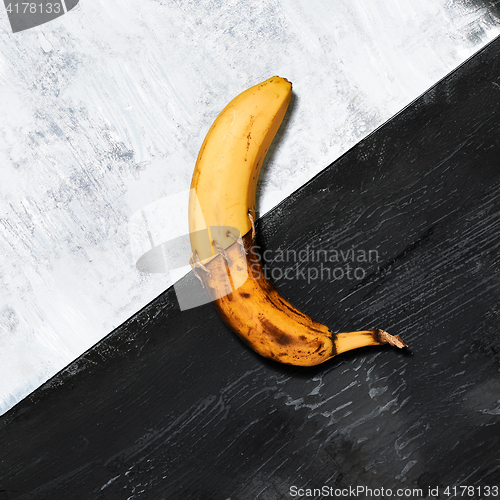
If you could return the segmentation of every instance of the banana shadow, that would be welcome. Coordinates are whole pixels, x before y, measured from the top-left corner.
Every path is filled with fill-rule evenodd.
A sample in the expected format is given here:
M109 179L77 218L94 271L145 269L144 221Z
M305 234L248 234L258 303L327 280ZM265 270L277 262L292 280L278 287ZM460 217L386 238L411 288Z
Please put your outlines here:
M373 355L386 351L393 351L393 356L402 356L406 358L411 358L415 355L409 347L398 349L389 345L371 346L362 347L342 353L318 365L312 366L298 366L285 364L263 357L257 353L241 339L236 336L252 358L274 374L293 377L299 380L308 380L326 372L339 368L341 365L352 364L361 357Z
M296 94L292 91L290 102L287 111L279 128L269 148L261 168L256 193L256 199L257 219L260 215L259 210L261 195L261 187L265 178L267 176L277 150L280 147L284 137L288 133L289 123L295 113L298 100Z

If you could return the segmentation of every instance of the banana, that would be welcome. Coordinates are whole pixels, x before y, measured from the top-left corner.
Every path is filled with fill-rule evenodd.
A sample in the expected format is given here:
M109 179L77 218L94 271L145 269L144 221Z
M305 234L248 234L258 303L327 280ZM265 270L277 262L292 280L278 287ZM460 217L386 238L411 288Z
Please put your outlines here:
M393 336L380 329L333 333L329 328L300 311L284 298L266 277L260 263L261 258L253 245L255 230L255 198L257 182L265 156L286 112L292 93L292 85L288 80L275 76L242 92L223 109L210 128L199 152L192 180L189 201L189 226L192 254L190 264L222 319L245 343L262 356L282 363L300 366L312 366L322 363L343 352L365 346L387 344L402 348L407 346L399 336Z

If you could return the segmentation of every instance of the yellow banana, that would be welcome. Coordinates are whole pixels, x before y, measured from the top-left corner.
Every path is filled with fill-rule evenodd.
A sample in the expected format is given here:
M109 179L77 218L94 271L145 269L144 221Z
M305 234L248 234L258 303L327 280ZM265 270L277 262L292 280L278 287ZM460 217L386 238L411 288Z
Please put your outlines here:
M260 258L252 245L254 235L255 197L258 176L267 151L283 119L292 94L292 84L285 79L275 76L242 92L229 103L214 121L202 145L194 171L189 202L189 226L192 251L191 265L221 317L250 347L263 356L287 364L306 366L317 365L342 352L360 347L387 343L401 348L406 346L399 336L393 336L379 329L337 333L298 310L283 297L265 276L260 264Z

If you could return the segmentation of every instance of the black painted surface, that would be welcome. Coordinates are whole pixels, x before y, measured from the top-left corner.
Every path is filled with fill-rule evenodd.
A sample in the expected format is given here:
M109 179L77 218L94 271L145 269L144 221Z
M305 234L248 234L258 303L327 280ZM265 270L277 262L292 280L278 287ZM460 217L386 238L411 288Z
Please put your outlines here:
M344 354L321 366L309 369L281 366L257 356L228 331L210 305L181 313L171 288L0 419L0 499L289 499L291 487L350 487L393 488L423 488L410 498L427 498L429 487L440 487L438 498L447 498L443 488L455 485L500 486L500 236L500 43L498 39L367 138L258 222L258 244L271 256L280 250L377 251L378 261L355 263L366 275L364 279L326 279L306 280L320 264L311 260L300 262L298 279L277 279L276 286L295 304L336 331L380 327L400 336L412 347L407 353L389 347L367 348ZM271 267L283 271L294 263L275 261ZM343 264L322 262L331 270ZM488 498L477 490L472 498Z

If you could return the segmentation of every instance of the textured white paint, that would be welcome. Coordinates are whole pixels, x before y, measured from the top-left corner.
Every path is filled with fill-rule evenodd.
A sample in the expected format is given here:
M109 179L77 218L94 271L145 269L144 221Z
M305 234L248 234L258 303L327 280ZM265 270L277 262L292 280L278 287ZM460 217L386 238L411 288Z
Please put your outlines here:
M130 222L136 212L176 193L187 193L196 155L211 122L229 99L247 87L277 73L293 81L295 95L291 111L264 168L259 193L259 212L265 213L498 34L499 25L486 9L445 0L325 0L179 1L82 0L75 9L51 23L12 35L4 10L0 14L0 283L0 413L4 412L162 292L181 275L139 272L130 238ZM178 231L176 215L161 219L163 233Z

